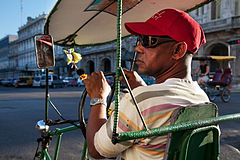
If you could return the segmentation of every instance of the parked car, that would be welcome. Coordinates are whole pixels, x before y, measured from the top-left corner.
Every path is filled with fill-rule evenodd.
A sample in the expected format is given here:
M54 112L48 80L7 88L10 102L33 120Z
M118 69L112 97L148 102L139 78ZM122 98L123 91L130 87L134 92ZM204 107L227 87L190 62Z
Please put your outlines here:
M14 80L13 84L15 88L16 86L16 88L19 87L25 87L23 86L28 87L32 87L33 83L33 81L34 77L32 76L22 76L24 77L19 77L19 79Z
M113 76L106 76L106 79L110 86L112 87L114 84L114 80Z
M19 82L19 78L15 78L17 79L13 79L11 85L11 86L15 87L15 86L17 82L18 80Z
M76 78L72 77L65 77L63 80L64 85L67 86L77 86L78 85L77 82Z
M33 85L31 86L36 87L40 87L40 84L41 76L35 76L33 81Z
M50 74L48 77L48 83L49 87L55 88L60 87L61 89L64 85L63 80L61 80L57 77L58 76L54 74ZM40 82L40 86L41 88L45 87L46 83L46 75L42 75Z
M84 86L84 84L81 79L78 78L77 81L77 86L79 87Z
M4 79L1 81L2 82L0 83L4 86L11 86L12 80L8 78Z

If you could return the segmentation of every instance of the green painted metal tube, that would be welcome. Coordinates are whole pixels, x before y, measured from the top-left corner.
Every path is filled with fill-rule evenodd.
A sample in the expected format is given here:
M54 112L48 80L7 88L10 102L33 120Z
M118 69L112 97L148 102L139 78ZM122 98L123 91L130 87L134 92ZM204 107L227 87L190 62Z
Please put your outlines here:
M60 129L58 128L54 131L50 132L50 136L52 136L57 135L58 137L56 146L55 151L54 160L57 160L58 158L59 151L62 135L63 133L72 131L78 129L79 129L79 128L73 125L71 126ZM85 139L84 144L82 154L81 160L86 160L87 158L87 146L86 141ZM77 124L77 126L80 126L80 124ZM44 155L46 156L46 154L43 154L41 157ZM48 157L50 157L49 154ZM41 152L44 153L46 152ZM49 160L51 160L50 158Z
M122 8L122 0L118 0L117 13L117 45L116 66L116 71L115 88L115 109L114 118L113 135L113 143L115 143L114 140L115 142L114 138L117 133L117 127L119 114L118 110L119 106L120 95L119 97L120 89L120 83L119 79L120 75L121 59L121 26Z
M47 150L48 149L43 149L45 150L42 150L40 158L40 160L51 160L51 158Z
M81 160L87 160L87 148L86 139L84 142L82 154Z
M52 136L60 134L74 130L78 129L80 128L76 127L81 125L79 124L76 125L78 126L71 125L73 126L66 127L61 129L57 129L54 131L50 132L50 136Z
M148 132L147 130L130 132L123 132L119 133L120 137L119 138L119 142L123 142L123 141L136 139L143 138L147 138L147 137L163 135L171 132L175 132L190 129L197 128L210 125L217 124L221 122L229 121L234 120L240 119L240 113L236 113L238 114L234 114L221 116L214 118L210 118L205 120L189 122L187 123L176 124L162 127L151 129Z
M58 135L58 137L56 147L55 149L54 160L57 160L58 158L59 150L62 136L62 133ZM55 129L58 130L60 129Z

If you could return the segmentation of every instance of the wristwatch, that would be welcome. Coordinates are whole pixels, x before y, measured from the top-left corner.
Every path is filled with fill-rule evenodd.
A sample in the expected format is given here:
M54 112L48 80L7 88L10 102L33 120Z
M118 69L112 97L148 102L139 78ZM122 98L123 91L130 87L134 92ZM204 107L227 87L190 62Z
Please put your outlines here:
M98 104L102 104L107 105L106 100L104 100L101 98L92 98L90 102L91 107L92 106Z

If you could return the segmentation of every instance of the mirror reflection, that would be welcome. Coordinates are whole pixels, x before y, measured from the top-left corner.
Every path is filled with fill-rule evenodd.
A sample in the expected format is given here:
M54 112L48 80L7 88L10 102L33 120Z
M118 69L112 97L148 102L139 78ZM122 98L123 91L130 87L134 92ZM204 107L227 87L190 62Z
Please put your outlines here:
M37 35L34 37L36 52L37 67L42 69L54 67L55 63L54 54L54 49L52 37L49 35Z

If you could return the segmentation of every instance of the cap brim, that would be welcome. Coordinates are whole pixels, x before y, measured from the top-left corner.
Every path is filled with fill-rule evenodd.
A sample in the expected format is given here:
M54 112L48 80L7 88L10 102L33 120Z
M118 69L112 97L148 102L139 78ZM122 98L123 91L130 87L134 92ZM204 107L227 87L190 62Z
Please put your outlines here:
M137 36L138 35L150 35L163 36L167 34L163 32L161 32L161 31L150 24L146 22L128 22L130 23L125 23L125 27L128 32L132 34Z

